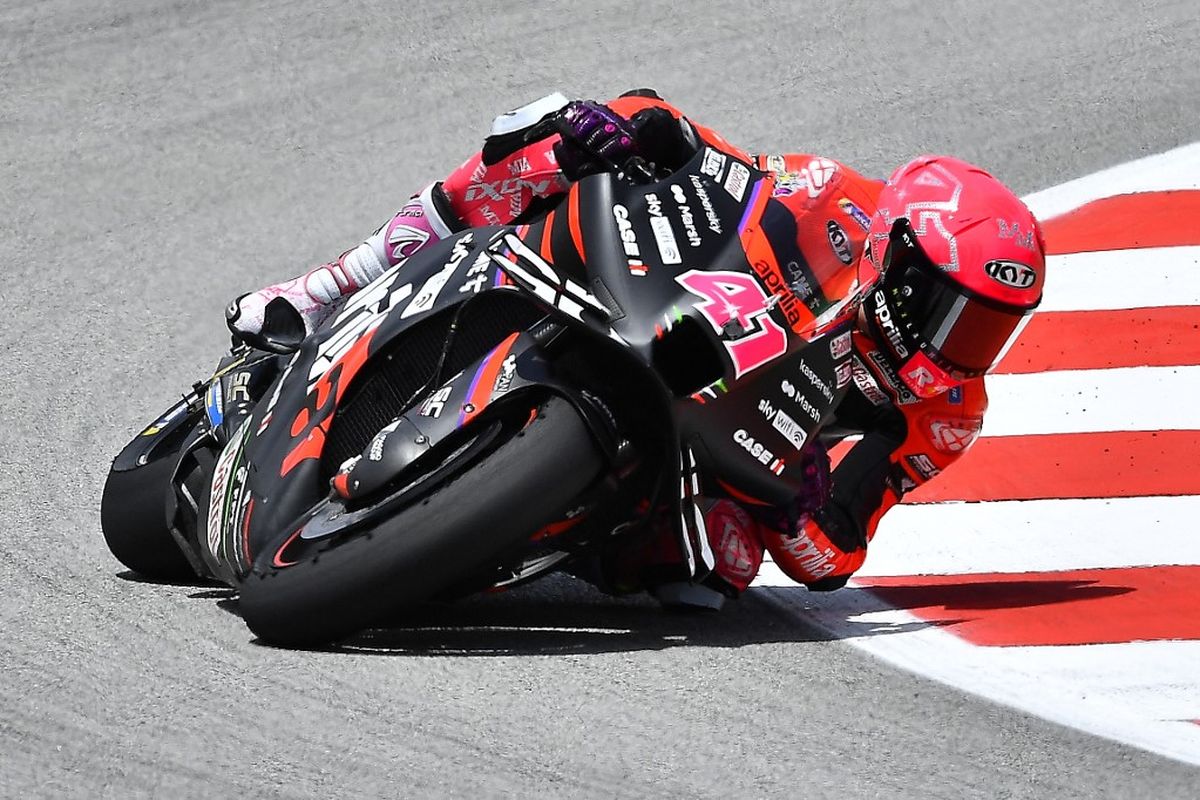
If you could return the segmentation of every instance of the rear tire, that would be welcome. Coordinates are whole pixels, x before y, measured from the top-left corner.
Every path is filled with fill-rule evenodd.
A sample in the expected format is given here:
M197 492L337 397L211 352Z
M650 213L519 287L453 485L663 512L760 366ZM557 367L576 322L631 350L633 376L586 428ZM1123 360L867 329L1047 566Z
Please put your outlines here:
M599 475L604 462L580 414L565 399L554 397L543 402L529 424L425 498L378 525L304 561L282 568L273 566L274 552L261 553L240 588L239 608L248 627L264 642L290 647L317 647L340 640L404 606L430 598L471 572L489 564L544 525L561 516L568 506Z
M169 532L166 501L176 457L172 453L130 470L110 471L103 490L101 506L101 523L106 542L111 552L122 564L145 578L166 582L194 580L198 577Z

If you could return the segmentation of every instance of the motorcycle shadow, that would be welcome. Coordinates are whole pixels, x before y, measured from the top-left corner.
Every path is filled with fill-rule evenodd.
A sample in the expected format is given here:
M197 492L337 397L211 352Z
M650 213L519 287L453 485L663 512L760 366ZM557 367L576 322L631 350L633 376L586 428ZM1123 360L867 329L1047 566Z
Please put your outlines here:
M344 642L334 649L363 654L413 656L503 656L596 654L669 649L679 647L709 647L732 648L755 644L830 640L831 636L820 628L803 623L750 593L718 612L704 611L685 612L666 610L646 595L618 598L605 595L581 582L565 578L541 581L538 585L505 593L474 598L454 604L429 604L409 609L388 622L387 626L370 629Z
M900 634L932 627L953 631L997 610L1018 610L1049 615L1058 604L1096 601L1136 591L1133 587L1087 580L1047 579L1005 579L954 581L914 577L909 584L882 586L851 586L833 593L814 593L798 586L755 587L720 611L677 612L664 609L647 595L612 597L577 579L555 576L508 592L480 595L453 603L428 603L410 608L328 650L366 654L426 657L601 654L687 647L733 648L757 644L819 642ZM216 583L197 581L168 584L194 590L187 595L196 600L216 600L218 608L239 617L235 590ZM127 571L117 577L134 582L155 584Z
M996 612L1020 611L1035 617L1054 613L1054 606L1098 601L1135 591L1133 587L1068 579L944 581L916 578L910 584L886 587L852 586L833 593L814 593L798 586L754 588L719 612L671 612L644 595L627 598L610 597L581 582L560 577L509 593L476 598L454 605L429 605L409 610L385 627L369 630L342 644L340 650L383 655L481 656L591 654L689 647L732 648L758 644L816 642L888 636L933 628L954 632Z
M225 585L217 581L199 577L193 577L185 579L169 579L149 578L131 570L125 570L115 574L115 578L132 583L173 587L205 589L210 588L216 591L224 589ZM220 596L216 594L211 596Z

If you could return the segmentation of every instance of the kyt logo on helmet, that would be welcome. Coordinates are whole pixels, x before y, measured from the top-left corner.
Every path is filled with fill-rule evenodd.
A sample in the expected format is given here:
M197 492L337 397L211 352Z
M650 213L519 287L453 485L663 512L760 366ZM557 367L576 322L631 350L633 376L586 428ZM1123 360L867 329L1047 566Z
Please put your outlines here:
M1041 300L1045 274L1045 250L1039 223L1021 200L985 170L950 156L922 156L897 169L879 195L878 209L871 222L867 246L859 263L859 281L876 286L865 301L866 318L899 378L919 397L933 397L969 379L981 376L999 362Z

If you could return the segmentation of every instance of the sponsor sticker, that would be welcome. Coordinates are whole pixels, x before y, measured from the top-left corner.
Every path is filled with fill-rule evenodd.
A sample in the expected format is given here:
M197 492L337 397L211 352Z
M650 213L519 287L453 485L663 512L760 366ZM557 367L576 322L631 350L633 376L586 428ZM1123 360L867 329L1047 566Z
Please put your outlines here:
M422 416L426 417L439 418L454 388L452 384L439 388L434 394L427 398L421 406L418 413Z
M782 459L776 457L774 453L752 437L745 429L738 429L733 436L734 441L738 444L754 459L766 467L775 475L781 474L784 468L784 463Z
M722 226L721 221L715 210L707 191L704 187L703 180L694 174L689 177L707 219L709 230L718 235L722 234Z
M961 452L970 446L978 436L982 425L979 421L963 419L934 419L929 422L930 437L935 448L942 452L949 453L956 453Z
M806 182L807 195L814 200L831 181L837 169L837 164L828 158L815 158L799 173Z
M731 162L729 169L729 173L724 183L724 188L729 195L739 202L743 200L749 180L750 172L748 168L739 162Z
M691 247L698 247L703 243L696 225L695 218L691 210L686 193L681 185L672 184L670 188L679 211L681 221L684 227L686 239Z
M142 432L141 436L152 436L160 432L175 420L187 413L187 405L181 405L169 411L166 415Z
M998 226L998 236L1002 239L1012 239L1014 243L1023 248L1032 251L1035 249L1034 234L1032 230L1026 231L1022 231L1019 222L1010 223L997 217L996 221Z
M244 422L223 450L214 467L208 509L206 540L210 553L219 561L223 560L220 553L220 548L224 522L232 492L230 481L242 453L248 430L248 425Z
M664 264L681 264L681 255L672 229L668 219L664 217L651 217L650 222L651 228L657 244L661 259Z
M206 409L209 422L211 427L218 427L222 422L224 415L224 403L222 385L219 379L211 384L206 396Z
M379 431L373 438L370 444L367 456L368 460L374 462L379 462L382 458L387 438L398 429L401 420L397 419Z
M499 373L493 386L493 395L507 392L515 375L516 354L511 353L504 359Z
M781 383L781 390L785 396L794 401L814 422L818 422L821 416L820 409L815 406L804 393L789 381L785 379Z
M838 206L845 214L849 216L861 227L863 231L868 231L871 223L870 217L851 201L847 198L841 198L838 202Z
M701 167L701 172L715 179L719 179L724 169L727 159L725 155L710 148L706 148L705 153Z
M920 454L910 455L906 457L907 462L916 474L926 481L938 475L940 471L933 463L927 454L922 453Z
M779 408L771 421L772 426L780 433L799 451L803 446L807 437L805 430L792 418Z
M650 193L645 196L651 229L656 241L661 259L664 264L681 264L681 257L677 242L669 220L663 214L662 202L655 193Z
M801 373L810 383L828 402L832 403L833 399L833 392L828 383L819 375L801 358L799 362L799 368Z
M647 270L644 263L641 259L640 247L637 240L635 232L629 219L629 213L627 207L616 203L613 207L613 214L618 227L618 231L626 257L630 273L639 277L647 275Z
M994 280L1004 286L1017 289L1022 289L1030 287L1035 283L1037 275L1034 269L1024 264L1008 260L994 260L987 262L984 266L985 273Z
M836 387L840 389L848 384L852 378L853 366L851 361L847 360L838 364L835 370L836 383Z
M797 172L787 171L781 171L774 172L775 182L774 196L781 197L791 196L807 188L807 180Z
M866 353L881 375L896 394L896 403L900 405L909 405L919 403L920 399L903 383L892 368L887 359L882 353L876 350L871 350Z
M836 256L844 265L850 265L854 259L849 239L845 231L836 220L828 220L826 225L828 241Z
M473 240L473 234L469 233L455 244L449 260L440 271L429 277L413 299L401 314L401 318L407 318L419 313L428 311L432 308L441 292L455 272L469 254Z
M851 352L851 332L847 331L831 339L830 350L832 358L837 359L843 358Z
M875 315L877 321L897 355L901 359L907 359L909 352L905 346L898 326L892 316L892 311L882 290L877 290L874 295Z
M851 360L852 368L852 379L857 389L875 406L884 406L889 402L887 394L880 387L864 364L856 358Z

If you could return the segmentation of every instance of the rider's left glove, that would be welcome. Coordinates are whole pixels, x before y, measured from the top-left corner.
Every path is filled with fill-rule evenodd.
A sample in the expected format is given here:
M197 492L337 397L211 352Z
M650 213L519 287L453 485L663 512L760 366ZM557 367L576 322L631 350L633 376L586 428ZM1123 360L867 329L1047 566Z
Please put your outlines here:
M572 101L563 111L560 127L560 140L553 148L556 160L565 177L572 181L576 181L587 175L622 167L637 151L634 129L626 119L606 105L592 101Z

